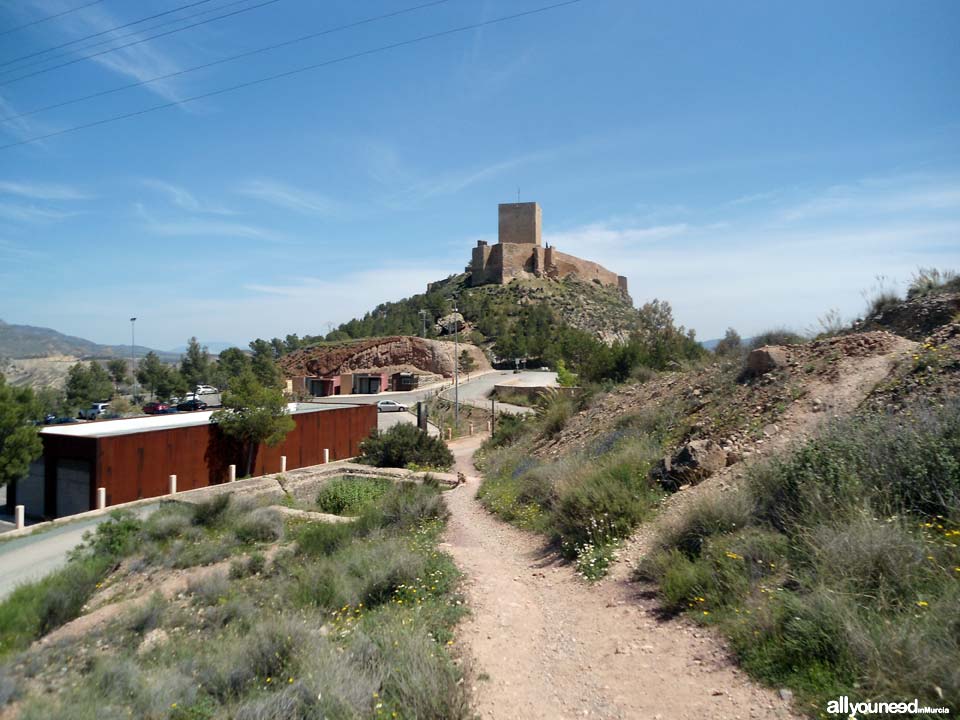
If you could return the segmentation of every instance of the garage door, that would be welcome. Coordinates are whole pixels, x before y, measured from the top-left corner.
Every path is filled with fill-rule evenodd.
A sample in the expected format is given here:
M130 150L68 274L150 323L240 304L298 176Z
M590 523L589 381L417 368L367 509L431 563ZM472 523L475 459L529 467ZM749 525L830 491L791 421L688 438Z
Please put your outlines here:
M72 460L59 460L57 466L57 501L56 516L61 517L91 510L90 504L91 470L90 463L86 461Z
M28 476L17 483L16 502L25 506L25 514L29 517L43 517L45 513L44 500L45 472L45 465L42 457L31 464Z

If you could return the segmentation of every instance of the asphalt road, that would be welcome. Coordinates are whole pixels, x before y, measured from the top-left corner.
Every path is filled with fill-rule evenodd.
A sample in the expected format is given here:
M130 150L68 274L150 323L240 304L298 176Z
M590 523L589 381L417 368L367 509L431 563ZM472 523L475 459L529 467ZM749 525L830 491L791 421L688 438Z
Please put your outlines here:
M489 408L489 395L496 384L516 382L521 385L547 385L556 384L556 373L547 371L530 371L516 373L509 371L497 371L461 380L459 387L460 402ZM412 408L418 402L441 391L444 398L452 401L454 397L452 383L447 383L442 386L434 386L410 392L388 392L375 395L344 395L315 399L318 402L374 404L383 399L389 399ZM517 414L533 413L531 408L497 402L496 410Z
M62 525L33 535L26 535L0 543L0 601L4 598L20 584L39 579L63 566L67 561L68 553L83 541L83 534L109 519L109 514ZM159 507L158 503L138 507L134 512L144 518Z

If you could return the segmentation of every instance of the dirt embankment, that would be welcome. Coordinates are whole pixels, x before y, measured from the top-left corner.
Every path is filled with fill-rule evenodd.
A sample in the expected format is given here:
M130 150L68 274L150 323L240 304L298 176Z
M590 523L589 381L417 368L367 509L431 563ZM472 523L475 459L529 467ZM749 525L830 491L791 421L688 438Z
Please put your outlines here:
M388 372L407 371L417 371L450 377L454 371L454 359L458 350L470 354L475 364L475 369L481 371L490 369L489 361L480 349L471 344L432 340L407 336L396 336L383 338L374 338L334 345L320 345L296 351L282 358L279 363L286 377L311 376L325 376L356 371L367 371L375 369Z

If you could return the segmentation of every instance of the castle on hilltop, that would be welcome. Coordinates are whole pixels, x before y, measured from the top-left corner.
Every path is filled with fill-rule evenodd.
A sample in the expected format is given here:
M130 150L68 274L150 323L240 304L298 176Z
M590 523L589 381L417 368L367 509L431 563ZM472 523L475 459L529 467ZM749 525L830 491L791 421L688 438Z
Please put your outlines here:
M547 278L559 280L571 277L587 282L616 287L627 294L627 278L616 274L596 263L563 253L550 246L542 246L541 236L542 218L541 208L536 202L499 204L499 242L491 246L485 241L479 241L473 250L471 263L466 268L473 286L488 284L506 284L516 278Z

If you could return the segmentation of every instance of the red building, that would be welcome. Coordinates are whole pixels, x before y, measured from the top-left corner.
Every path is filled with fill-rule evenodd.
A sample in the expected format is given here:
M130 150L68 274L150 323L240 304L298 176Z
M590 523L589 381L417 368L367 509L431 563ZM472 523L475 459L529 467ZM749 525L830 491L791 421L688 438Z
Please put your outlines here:
M27 515L36 518L62 517L96 508L96 488L105 488L108 506L168 494L170 474L177 475L177 491L199 488L228 481L231 463L242 473L247 455L239 444L226 436L210 421L211 411L103 421L47 428L42 431L43 457L32 465L29 476L8 486L8 508L23 504ZM296 426L277 447L258 446L251 475L257 476L281 471L281 456L286 456L287 470L323 463L325 448L331 461L357 456L360 442L377 428L377 410L375 405L322 404L299 403L289 405Z

